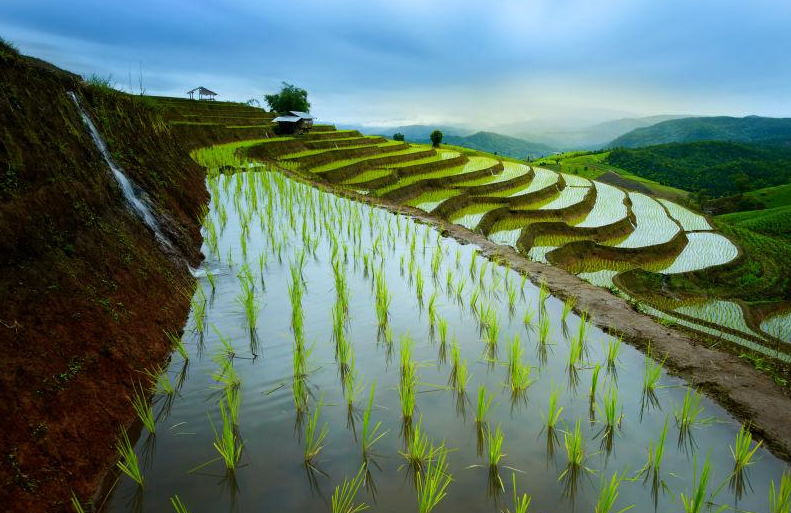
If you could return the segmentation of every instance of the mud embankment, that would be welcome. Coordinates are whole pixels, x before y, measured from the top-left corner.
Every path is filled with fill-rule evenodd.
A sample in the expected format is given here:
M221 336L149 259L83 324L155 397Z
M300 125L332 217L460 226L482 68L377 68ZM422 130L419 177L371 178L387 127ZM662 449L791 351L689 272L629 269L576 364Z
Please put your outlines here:
M120 428L131 424L135 416L127 398L145 370L164 364L171 350L163 331L180 331L187 317L193 280L187 266L200 263L199 208L208 201L203 170L189 159L187 147L196 144L173 133L151 101L83 83L77 76L16 53L0 43L0 189L0 346L0 498L4 511L70 511L69 500L72 489L84 503L90 499L103 475L115 463L114 443ZM144 193L175 250L166 255L150 230L129 208L108 167L89 135L69 92L75 92L106 141L114 160ZM201 141L212 142L211 134L200 134Z

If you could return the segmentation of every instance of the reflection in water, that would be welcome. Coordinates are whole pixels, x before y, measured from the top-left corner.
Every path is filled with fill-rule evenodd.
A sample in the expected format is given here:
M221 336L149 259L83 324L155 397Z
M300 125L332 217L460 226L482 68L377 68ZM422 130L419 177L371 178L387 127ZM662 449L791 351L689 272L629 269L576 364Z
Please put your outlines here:
M263 503L278 511L329 511L329 493L348 476L355 476L363 462L364 492L357 497L386 511L403 510L413 498L416 478L444 440L454 480L440 506L446 511L491 511L511 506L502 482L507 463L519 468L513 487L531 493L534 511L592 511L598 497L598 487L583 485L593 471L620 474L643 465L647 448L663 429L659 403L681 410L687 389L680 380L661 373L661 384L650 397L641 393L646 358L628 345L619 350L617 374L606 351L611 337L570 311L562 321L563 303L532 285L525 277L488 261L471 246L460 245L409 219L328 195L269 172L256 171L209 178L212 200L204 228L207 275L199 275L183 340L188 358L174 357L167 371L177 393L156 395L159 426L155 449L142 437L135 450L145 462L146 487L141 490L124 475L109 500L107 511L124 513L142 509L128 500L136 494L146 511L169 511L169 498L177 493L190 511L256 511ZM685 436L693 424L701 447L668 448L659 466L641 470L639 480L622 482L616 511L633 504L653 504L656 512L677 513L679 505L674 499L693 475L694 454L712 453L710 492L729 480L734 461L728 449L738 425L720 408L701 396L699 405L721 422L669 423L667 437ZM750 480L724 487L717 500L726 504L738 500L741 509L759 511L766 505L769 478L778 478L782 464L761 446L750 468ZM206 411L215 413L229 386L243 399L233 432L245 450L233 476L226 476ZM465 472L487 452L485 423L467 424L469 388L483 385L495 398L485 420L501 429L508 442L508 460ZM317 432L326 421L328 429L321 456L305 466L306 427L321 396L327 397ZM505 343L517 337L530 343L521 363L529 370L529 387L512 387ZM603 433L596 390L617 389L625 423ZM363 449L365 400L358 394L376 381L374 422L382 422L375 452ZM242 281L252 288L258 308L253 340L248 316L238 300ZM569 424L546 427L544 414L559 383L556 400ZM397 340L408 333L413 341L407 367L403 367ZM405 458L420 451L411 447L419 430L424 456ZM409 387L402 387L402 367L409 370ZM410 399L402 409L401 389Z

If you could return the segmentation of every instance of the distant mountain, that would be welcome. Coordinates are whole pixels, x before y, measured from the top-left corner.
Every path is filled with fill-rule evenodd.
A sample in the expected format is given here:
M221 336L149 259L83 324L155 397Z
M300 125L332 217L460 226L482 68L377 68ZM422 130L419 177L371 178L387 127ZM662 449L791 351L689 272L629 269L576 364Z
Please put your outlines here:
M468 136L462 136L446 135L443 139L443 144L455 145L508 157L520 159L525 159L529 157L532 159L541 157L550 154L554 152L554 148L544 144L531 142L521 139L491 132L478 132Z
M627 117L591 124L587 124L571 121L537 119L525 122L513 123L492 128L493 131L522 139L545 144L561 150L593 150L605 147L607 143L620 136L637 128L646 127L665 121L688 117L681 115L659 115L647 117Z
M719 117L699 117L671 120L658 123L648 127L638 128L611 141L608 146L632 148L678 142L688 142L709 140L714 141L749 142L769 142L781 144L791 140L791 118L774 118L751 116L741 118L721 116Z
M763 144L714 141L698 141L686 143L673 143L637 148L614 148L605 159L606 163L660 183L687 190L694 193L705 189L710 196L719 197L784 184L791 182L791 148Z
M428 142L430 133L437 129L443 132L444 136L453 135L461 136L472 134L473 130L457 126L441 125L409 125L392 127L376 126L352 125L337 125L338 128L345 129L355 129L366 135L379 135L391 138L396 133L403 133L407 142Z

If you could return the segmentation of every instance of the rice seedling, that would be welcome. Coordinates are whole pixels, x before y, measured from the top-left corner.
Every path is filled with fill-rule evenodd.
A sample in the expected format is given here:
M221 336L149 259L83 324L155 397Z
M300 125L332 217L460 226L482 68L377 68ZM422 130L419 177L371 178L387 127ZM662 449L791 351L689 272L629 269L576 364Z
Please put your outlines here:
M550 320L547 315L539 315L539 322L538 326L539 330L539 342L541 346L546 346L551 327Z
M698 478L697 471L697 459L695 456L694 460L692 492L688 494L681 492L680 497L685 513L699 513L704 510L707 503L707 487L711 472L709 455L708 454L702 468L701 474Z
M561 318L562 322L565 322L568 315L572 310L576 304L578 298L570 296L564 301L563 308Z
M516 294L516 289L510 288L511 287L507 288L508 302L509 312L513 312L515 308Z
M225 465L227 470L233 472L240 458L244 443L239 440L233 420L226 406L225 400L220 400L219 404L222 423L221 430L218 432L210 416L209 417L210 423L214 432L215 439L213 445L219 454L221 459Z
M441 316L438 321L438 329L440 337L440 342L442 346L446 346L445 345L447 341L448 323L446 319Z
M416 392L417 378L414 364L410 364L407 368L410 369L405 373L403 373L398 385L399 399L401 407L402 416L405 422L409 422L413 418L416 402Z
M408 465L416 472L423 472L428 464L438 453L438 448L433 445L428 438L427 434L422 430L422 416L417 424L409 433L405 440L405 450L399 452L407 461Z
M260 304L255 297L254 286L248 281L243 281L241 284L241 288L240 292L237 296L237 303L241 305L244 313L247 320L249 329L252 334L256 329Z
M371 423L371 416L373 408L373 404L375 387L375 381L371 387L368 405L363 413L362 440L362 450L363 458L366 460L371 453L374 444L386 435L387 431L379 433L382 423L378 422L372 426Z
M453 272L449 269L447 269L446 274L446 280L445 287L448 294L450 294L452 291L454 287Z
M170 499L171 504L176 512L177 513L189 513L189 511L177 495L173 495Z
M619 488L621 483L624 479L624 477L618 476L617 472L614 472L609 481L603 481L598 498L597 502L594 509L595 513L612 513L615 507L615 504L619 496ZM635 506L634 505L630 505L617 511L617 513L622 513L631 509Z
M468 360L464 359L456 366L455 387L457 394L462 395L466 392L466 386L471 376L468 369L467 365L467 361Z
M651 472L654 476L658 476L660 471L663 460L669 418L666 416L660 436L656 442L653 438L649 443L647 454L648 458L646 463L639 474L643 475Z
M492 309L487 311L484 321L486 329L485 334L485 341L493 353L493 349L496 348L499 336L500 327L495 310Z
M734 445L729 447L734 460L734 467L729 480L729 485L739 499L745 490L745 485L750 486L746 473L747 468L754 463L753 458L755 454L763 443L760 441L753 446L752 444L753 440L752 435L746 427L742 425L736 437Z
M323 445L328 433L328 427L326 422L318 430L318 423L320 418L320 414L323 403L323 397L317 404L313 412L309 417L305 430L304 462L308 465L312 467L315 459L324 447Z
M460 303L462 299L462 295L466 284L466 278L462 278L456 282L455 287L455 294L457 299Z
M600 433L602 436L601 446L607 456L610 454L613 448L615 433L620 427L623 418L622 407L619 409L617 389L611 384L609 388L605 393L603 401L602 414L605 425L604 429Z
M182 339L173 333L169 331L165 331L165 334L171 344L179 354L185 362L189 360L189 355L183 343Z
M194 296L191 300L191 307L193 315L194 332L201 334L205 331L205 323L207 300L202 288L198 285Z
M428 304L428 311L429 325L432 329L435 325L436 319L436 303L437 295L436 290L430 297Z
M656 396L656 391L659 387L658 384L662 376L662 371L665 359L660 362L655 361L652 356L650 343L649 343L645 361L645 365L643 379L643 404L658 405L658 399Z
M501 460L505 455L502 451L502 445L504 440L504 436L499 425L494 432L490 429L487 430L487 450L490 472L496 473Z
M116 464L120 470L134 481L142 488L144 485L144 478L140 469L137 455L134 451L134 448L131 444L126 431L122 431L116 443L116 448L121 458Z
M548 429L554 429L554 428L560 419L564 408L558 405L558 402L561 390L553 387L550 392L546 415L544 419L545 427Z
M447 457L447 451L442 443L441 445L433 450L437 453L436 458L430 459L424 472L417 473L417 480L416 485L419 513L430 513L442 500L446 495L447 488L452 480L452 477L448 470Z
M356 496L364 479L364 475L365 465L362 465L355 477L350 480L345 477L342 485L336 486L331 498L331 508L333 513L358 513L369 508L365 503L356 504Z
M679 428L679 445L683 445L691 433L691 428L697 425L710 423L713 420L709 418L702 418L701 415L705 408L701 405L702 397L696 390L688 389L686 393L681 407L674 407L674 415L676 423Z
M619 337L610 337L607 341L605 353L606 354L607 370L608 372L613 373L616 368L621 349L622 341L622 337L618 336Z
M486 416L494 399L494 395L487 397L485 385L481 384L478 389L478 396L476 409L475 422L480 425L486 421Z
M534 317L534 311L531 310L529 306L525 310L523 318L523 323L526 327L531 326L532 326L532 322ZM546 340L546 336L545 335L544 340ZM547 334L548 336L548 332L547 330Z
M505 509L505 513L528 513L530 505L532 500L531 496L526 493L519 497L518 496L516 488L516 476L515 472L512 472L513 500L513 511L509 509Z
M353 411L358 397L362 390L362 383L355 368L353 358L348 369L342 377L344 395L347 402L348 411L350 415Z
M154 371L148 370L143 371L153 384L152 388L152 392L167 395L171 395L175 394L175 390L166 372L163 369L159 368Z
M787 513L791 512L791 473L787 470L785 470L782 475L778 486L776 489L774 480L770 481L769 502L769 513Z
M563 473L560 475L559 480L567 476L573 479L580 470L591 471L584 466L586 455L585 443L582 437L581 430L581 422L578 418L575 424L574 431L570 432L568 431L564 432L564 444L567 456L567 465Z
M589 393L590 401L592 405L595 401L596 394L598 383L598 379L601 366L597 363L593 370L592 375L591 385Z
M75 513L85 513L85 510L77 497L72 490L71 495L71 503L73 510L74 508Z
M549 292L545 281L542 280L539 287L539 296L538 300L539 306L539 314L546 313L546 300L549 296Z
M145 394L141 384L138 391L137 385L133 387L133 396L130 400L136 414L150 434L156 434L156 423L152 407Z
M211 287L213 293L215 291L216 287L216 278L214 274L207 270L206 275L207 281L208 281Z
M416 294L419 303L422 304L423 300L424 281L420 269L417 269L415 278Z

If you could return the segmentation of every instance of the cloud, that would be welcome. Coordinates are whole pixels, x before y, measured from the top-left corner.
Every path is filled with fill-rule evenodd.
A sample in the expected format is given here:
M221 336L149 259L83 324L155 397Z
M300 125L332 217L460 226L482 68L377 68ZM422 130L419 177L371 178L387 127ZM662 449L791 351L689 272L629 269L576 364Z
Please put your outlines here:
M179 95L199 84L220 92L224 99L244 100L276 89L283 79L309 89L314 112L321 118L353 122L400 120L465 123L478 126L522 120L535 116L576 116L589 119L622 113L649 114L673 112L738 114L791 115L791 68L782 64L791 50L791 3L776 1L701 0L696 2L635 0L583 0L417 1L385 2L376 0L261 2L257 0L96 1L27 0L0 4L0 35L18 43L22 50L82 74L112 74L121 85L135 81L140 67L149 93Z

